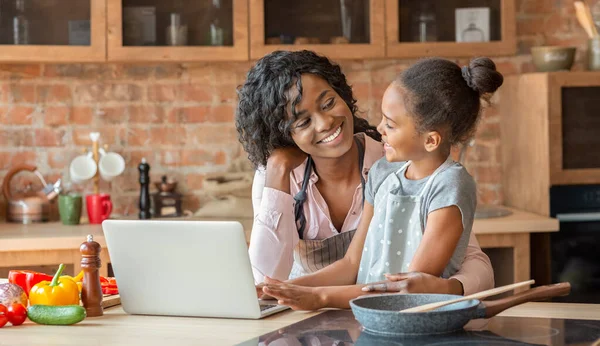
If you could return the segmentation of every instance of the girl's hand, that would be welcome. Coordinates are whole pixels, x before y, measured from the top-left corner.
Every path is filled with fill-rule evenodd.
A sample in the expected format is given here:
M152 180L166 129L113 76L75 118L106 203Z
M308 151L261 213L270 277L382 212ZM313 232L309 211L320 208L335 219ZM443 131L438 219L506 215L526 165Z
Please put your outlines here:
M282 168L291 171L303 163L307 158L307 154L302 151L296 147L285 147L276 149L272 152L267 161L267 172L271 168Z
M288 306L294 310L308 310L306 311L318 310L326 306L325 305L323 298L319 293L318 288L301 286L286 283L273 279L265 278L266 286L263 287L263 292L268 295L278 300L278 304Z
M458 280L450 279L450 280L425 273L419 272L411 272L409 273L385 274L388 281L381 283L372 284L364 287L362 291L371 292L388 292L411 293L430 293L451 294L462 295L462 285Z

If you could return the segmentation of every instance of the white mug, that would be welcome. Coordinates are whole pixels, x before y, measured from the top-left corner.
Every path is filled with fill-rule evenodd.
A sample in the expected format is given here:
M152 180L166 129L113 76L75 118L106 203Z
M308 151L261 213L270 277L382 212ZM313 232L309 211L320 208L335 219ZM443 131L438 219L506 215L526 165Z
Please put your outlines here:
M71 161L69 172L70 174L71 181L75 183L80 183L84 181L88 180L92 178L96 175L97 170L97 166L93 158L92 159L93 154L91 152L84 155L80 155Z
M101 158L99 159L98 168L101 176L103 180L109 181L113 179L117 176L123 173L125 169L125 162L124 158L120 155L114 152L110 152L106 153L103 149L100 149Z

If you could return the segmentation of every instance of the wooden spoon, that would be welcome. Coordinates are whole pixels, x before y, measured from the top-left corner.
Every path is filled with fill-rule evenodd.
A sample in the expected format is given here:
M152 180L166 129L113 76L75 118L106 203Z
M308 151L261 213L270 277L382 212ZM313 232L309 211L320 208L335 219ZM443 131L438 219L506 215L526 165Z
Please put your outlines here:
M474 299L480 299L485 298L509 291L521 287L531 285L536 282L533 280L529 280L513 284L503 286L476 293L471 295L459 298L446 301L431 303L415 307L400 310L401 313L426 312L429 311L434 310L441 307L459 302Z
M594 22L591 11L589 7L589 6L585 0L580 1L583 3L585 9L586 17L588 18L588 22L592 30L593 37L598 37L599 35L598 31Z
M598 32L592 19L591 16L590 10L586 3L582 1L575 1L574 3L576 11L576 16L578 21L590 38L594 38L594 37L598 36Z

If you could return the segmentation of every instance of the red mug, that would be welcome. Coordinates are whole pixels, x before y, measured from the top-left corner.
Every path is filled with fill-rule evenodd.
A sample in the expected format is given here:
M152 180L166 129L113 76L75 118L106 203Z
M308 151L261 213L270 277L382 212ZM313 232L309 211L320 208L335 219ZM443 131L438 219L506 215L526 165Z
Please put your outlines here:
M112 210L112 204L109 194L92 194L86 196L86 204L89 221L90 224L100 224L109 217Z

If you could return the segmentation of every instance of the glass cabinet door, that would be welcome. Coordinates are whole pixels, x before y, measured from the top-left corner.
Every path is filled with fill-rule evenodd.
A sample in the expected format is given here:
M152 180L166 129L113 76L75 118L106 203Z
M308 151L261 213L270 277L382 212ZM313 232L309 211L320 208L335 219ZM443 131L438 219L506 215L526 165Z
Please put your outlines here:
M153 0L109 0L109 60L169 60L178 61L213 60L246 60L248 56L247 39L248 25L247 0L203 0L193 1L177 0L173 1Z
M423 56L432 55L455 56L471 56L484 54L489 56L511 54L516 50L515 25L515 7L514 0L387 0L386 17L388 40L388 56Z
M0 47L2 54L0 60L7 61L62 61L67 62L74 61L103 61L105 57L105 17L106 9L104 0L0 0Z
M251 12L251 58L259 58L272 51L280 49L291 50L310 49L336 59L384 57L383 23L384 17L384 0L309 0L293 2L273 0L250 0Z
M564 170L589 169L600 169L600 152L597 148L600 148L600 115L600 86L584 86L576 87L563 87L561 91L562 110L561 111L562 133L562 165ZM595 150L590 150L591 148L596 148Z
M123 24L122 37L124 46L233 46L233 0L222 0L186 1L182 0L172 1L150 0L123 0Z

